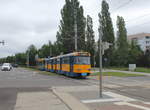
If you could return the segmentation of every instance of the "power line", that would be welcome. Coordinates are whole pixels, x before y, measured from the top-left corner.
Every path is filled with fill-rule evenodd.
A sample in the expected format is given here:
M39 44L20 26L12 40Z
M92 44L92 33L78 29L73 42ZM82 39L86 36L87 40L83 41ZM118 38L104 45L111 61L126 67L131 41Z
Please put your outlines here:
M146 22L143 22L145 23L135 25L130 27L126 27L128 28L131 28L142 25L149 23L150 21Z
M129 4L129 3L133 1L134 0L130 0L126 2L121 5L111 12L112 13L113 13L119 9L124 7Z
M125 21L126 22L134 21L135 20L140 20L138 19L142 18L146 16L149 16L150 14L149 12L148 14L142 15L132 19Z

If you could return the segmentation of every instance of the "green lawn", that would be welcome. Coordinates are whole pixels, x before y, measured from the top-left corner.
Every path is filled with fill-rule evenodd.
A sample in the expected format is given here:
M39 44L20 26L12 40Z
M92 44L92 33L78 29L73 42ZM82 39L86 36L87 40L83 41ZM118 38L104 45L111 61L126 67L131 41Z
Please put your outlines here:
M144 76L144 75L135 74L131 74L119 72L103 72L103 76L110 76L123 77L131 77ZM95 76L100 74L98 73L94 73L92 74L91 75Z
M139 67L134 71L139 72L150 73L150 68L145 68Z
M150 68L138 67L137 67L135 71L135 72L139 72L150 73ZM124 71L128 71L128 68L126 67L119 67L121 68L117 67L112 67L107 69L119 70Z

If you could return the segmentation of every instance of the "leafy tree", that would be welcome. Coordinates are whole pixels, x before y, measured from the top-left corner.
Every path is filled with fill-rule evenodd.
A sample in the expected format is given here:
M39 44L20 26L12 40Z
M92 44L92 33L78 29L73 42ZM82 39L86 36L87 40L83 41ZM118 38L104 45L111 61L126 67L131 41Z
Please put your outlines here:
M21 65L25 65L26 63L26 54L24 53L18 53L16 54L15 55L15 59L17 64Z
M141 54L139 59L138 60L138 64L137 62L138 66L150 68L150 50L146 50L145 54L144 52Z
M83 8L78 1L79 0L65 0L65 4L62 10L61 11L62 21L61 19L59 28L60 32L58 33L57 34L57 40L58 42L56 43L62 44L64 54L65 53L67 53L75 51L75 40L74 42L75 36L74 38L75 34L74 24L76 19L77 25L77 31L78 39L77 37L78 43L78 50L84 50L85 48L85 19L83 13Z
M55 43L55 47L57 47L58 54L62 53L63 51L64 53L63 42L62 37L59 31L58 31L56 35L57 41Z
M86 51L90 53L91 55L91 61L93 67L94 65L94 61L95 47L95 41L94 36L95 38L93 28L93 23L92 19L88 14L87 18L86 27L86 40L87 38L86 46Z
M9 56L6 58L6 62L10 63L14 63L15 61L15 57L13 56Z
M37 50L35 46L34 45L30 45L27 50L26 53L27 56L29 56L29 65L31 66L35 66L36 64L35 57L37 53Z
M138 46L136 42L132 41L130 45L129 46L129 53L128 64L137 64L138 59L139 59L143 52L142 51L139 46Z
M107 2L104 0L102 1L102 5L101 14L99 14L100 24L100 25L102 29L102 40L103 42L107 42L112 44L109 49L105 51L104 58L107 59L107 65L110 65L108 66L112 65L112 63L114 59L112 56L113 56L115 42L114 31L112 21L109 10L109 6Z
M41 47L41 50L40 48L38 52L39 56L39 57L44 58L48 58L46 57L50 56L50 50L49 45L45 44Z
M117 61L116 59L118 66L123 66L127 65L128 62L129 46L127 39L127 31L125 27L125 22L123 18L123 17L118 16L117 19L117 29L118 27L117 36L117 46L116 57Z

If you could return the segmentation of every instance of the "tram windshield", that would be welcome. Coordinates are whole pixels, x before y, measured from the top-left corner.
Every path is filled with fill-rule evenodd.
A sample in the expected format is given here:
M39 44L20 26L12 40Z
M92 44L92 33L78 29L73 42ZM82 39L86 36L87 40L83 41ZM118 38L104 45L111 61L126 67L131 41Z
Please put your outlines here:
M90 57L75 57L74 59L74 63L77 64L90 64Z

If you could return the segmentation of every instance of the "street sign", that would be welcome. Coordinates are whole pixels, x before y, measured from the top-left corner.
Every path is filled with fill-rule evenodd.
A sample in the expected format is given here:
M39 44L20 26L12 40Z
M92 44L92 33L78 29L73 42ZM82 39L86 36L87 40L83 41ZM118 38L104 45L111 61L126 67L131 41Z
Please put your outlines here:
M5 44L4 40L0 42L0 44L4 45Z

